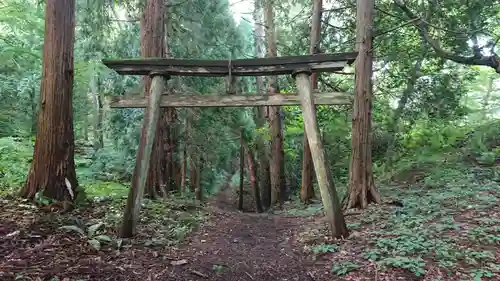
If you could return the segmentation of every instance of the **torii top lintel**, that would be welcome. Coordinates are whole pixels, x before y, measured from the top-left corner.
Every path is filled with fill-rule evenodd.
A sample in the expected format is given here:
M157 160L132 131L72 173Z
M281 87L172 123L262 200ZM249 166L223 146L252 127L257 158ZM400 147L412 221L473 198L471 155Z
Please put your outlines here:
M179 59L153 58L129 59L112 60L104 59L102 63L122 75L148 75L152 73L164 73L169 75L190 76L202 76L206 77L225 76L231 75L236 76L259 76L291 74L298 69L307 69L313 72L330 72L342 70L345 66L353 63L357 56L358 52L347 52L349 53L325 54L298 56L270 57L265 58L251 59L223 60L201 60Z

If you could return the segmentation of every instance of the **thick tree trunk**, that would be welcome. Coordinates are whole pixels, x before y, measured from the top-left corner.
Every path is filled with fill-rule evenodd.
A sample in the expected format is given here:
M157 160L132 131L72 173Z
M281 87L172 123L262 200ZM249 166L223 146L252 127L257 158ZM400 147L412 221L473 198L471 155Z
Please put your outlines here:
M46 0L45 31L43 65L43 74L41 84L40 107L38 116L37 135L32 164L25 184L21 191L21 197L33 199L38 191L42 191L45 196L62 201L71 201L75 199L78 184L76 176L74 158L74 138L72 104L72 93L74 73L74 53L75 0Z
M260 213L264 211L263 210L260 197L259 182L257 176L255 166L256 168L256 164L253 156L251 151L249 147L247 147L246 150L248 166L249 171L250 175L250 180L253 188L256 207L256 212ZM241 192L242 194L242 189Z
M273 106L268 108L271 134L271 159L270 163L271 181L271 204L275 204L278 200L281 206L285 199L284 151L283 146L282 121L281 115L282 117L281 107L277 106ZM266 0L265 12L264 16L266 25L266 34L268 45L267 57L276 57L277 53L275 32L274 15L273 9L274 1L272 0ZM268 77L268 94L279 93L279 89L277 84L277 80L275 76Z
M168 120L168 109L162 108L160 114L156 128L156 133L153 145L153 150L146 183L145 195L150 198L154 198L167 195L167 187L171 176L170 171L167 166L167 162L165 148L165 139L168 139L169 129L168 125L165 125ZM141 21L141 57L164 57L166 48L165 43L165 18L166 6L163 0L147 0L146 6ZM151 86L151 76L143 77L145 95L149 94Z
M259 161L259 184L262 191L262 204L264 209L268 209L271 205L271 192L269 150L263 136L259 135L256 141L256 145ZM264 41L265 34L263 24L264 26L263 17L263 0L255 0L254 3L255 4L253 18L254 16L255 27L254 36L256 55L257 58L263 58L265 46ZM257 128L261 128L265 126L266 111L266 107L258 107L254 109L254 117ZM260 77L256 77L256 83L257 91L259 94L264 92L264 83L263 78L259 76Z
M374 4L373 0L357 0L357 48L359 53L356 60L355 73L355 97L353 106L352 125L352 153L350 171L349 197L347 203L347 208L366 208L369 202L380 203L381 199L379 194L375 187L372 168L372 154L371 145L372 141L371 130L372 93L373 53L372 47L373 33L373 14Z
M311 153L306 133L304 133L303 150L302 177L302 182L300 196L302 202L307 203L315 197L313 182L313 171L314 171ZM322 7L322 0L313 0L312 21L310 36L310 54L315 54L319 53L319 49L321 29ZM318 73L313 73L311 77L312 90L318 89Z

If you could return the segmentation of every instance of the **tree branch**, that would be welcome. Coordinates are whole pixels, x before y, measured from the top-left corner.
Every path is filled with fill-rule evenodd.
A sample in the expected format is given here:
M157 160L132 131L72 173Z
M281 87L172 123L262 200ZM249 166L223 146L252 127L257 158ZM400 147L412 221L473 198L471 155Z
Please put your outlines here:
M455 54L449 52L441 48L440 43L436 40L431 37L428 32L428 23L421 18L414 14L405 4L403 0L393 0L393 3L397 6L411 19L415 19L414 24L418 29L421 35L425 40L433 49L436 54L440 57L462 64L467 65L479 65L488 66L494 69L498 73L500 73L500 57L494 53L490 56L485 56L481 54L476 52L473 56L462 56Z

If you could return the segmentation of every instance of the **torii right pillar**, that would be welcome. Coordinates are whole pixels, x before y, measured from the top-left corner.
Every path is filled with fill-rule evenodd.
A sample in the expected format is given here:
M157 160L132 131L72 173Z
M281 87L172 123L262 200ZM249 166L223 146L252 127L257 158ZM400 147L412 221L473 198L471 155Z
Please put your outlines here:
M333 237L340 238L346 238L349 234L342 211L332 176L329 170L329 166L325 156L324 147L320 135L316 116L316 112L310 80L311 71L308 69L301 69L295 71L292 75L296 82L297 90L299 94L304 122L304 126L310 148L315 171L320 191L325 214Z

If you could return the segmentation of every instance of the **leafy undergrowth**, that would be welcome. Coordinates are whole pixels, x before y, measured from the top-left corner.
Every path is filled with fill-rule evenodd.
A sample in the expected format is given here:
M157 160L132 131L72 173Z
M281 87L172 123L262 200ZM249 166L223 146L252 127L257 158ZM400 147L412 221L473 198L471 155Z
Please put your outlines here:
M399 177L389 175L398 185L380 186L385 201L396 200L403 202L404 207L397 207L389 204L373 205L366 210L347 215L347 222L352 234L347 240L330 240L322 214L322 207L319 201L309 206L301 206L294 202L288 202L282 212L255 214L242 213L230 208L203 208L181 198L144 202L137 236L132 239L118 239L117 234L128 190L128 186L106 181L81 181L89 202L68 214L62 215L42 212L28 202L10 197L0 198L0 257L0 280L139 280L258 280L392 280L499 280L500 274L500 179L498 167L479 169L435 162L417 166L408 165L409 172ZM32 153L28 149L4 144L3 149L14 150L20 154L0 155L4 167L0 189L4 196L22 184L29 162L24 160ZM18 161L18 166L7 164Z
M22 186L26 178L33 153L32 142L15 138L9 138L0 138L0 196L8 194L18 190L19 186Z
M117 233L125 203L125 187L117 184L99 183L86 189L87 195L94 200L67 214L45 213L25 200L8 197L0 199L1 212L0 217L0 256L4 257L0 262L0 280L127 280L122 277L132 273L141 264L155 263L158 249L179 244L187 234L194 230L205 217L205 213L197 206L183 200L156 201L144 200L137 236L132 239L119 239ZM72 279L60 279L61 276L70 276ZM120 274L113 273L118 267ZM102 277L109 274L113 277Z
M346 241L336 241L325 238L327 234L324 224L309 225L297 235L299 243L304 245L304 251L309 254L310 261L330 267L334 274L349 280L395 280L394 273L399 271L408 280L500 280L500 190L498 170L481 168L466 169L442 167L439 171L427 174L418 182L409 186L388 186L380 188L384 198L395 199L403 202L405 207L398 207L385 204L370 207L358 215L347 216L348 225L352 232L351 236ZM309 206L308 210L313 212L320 207Z

